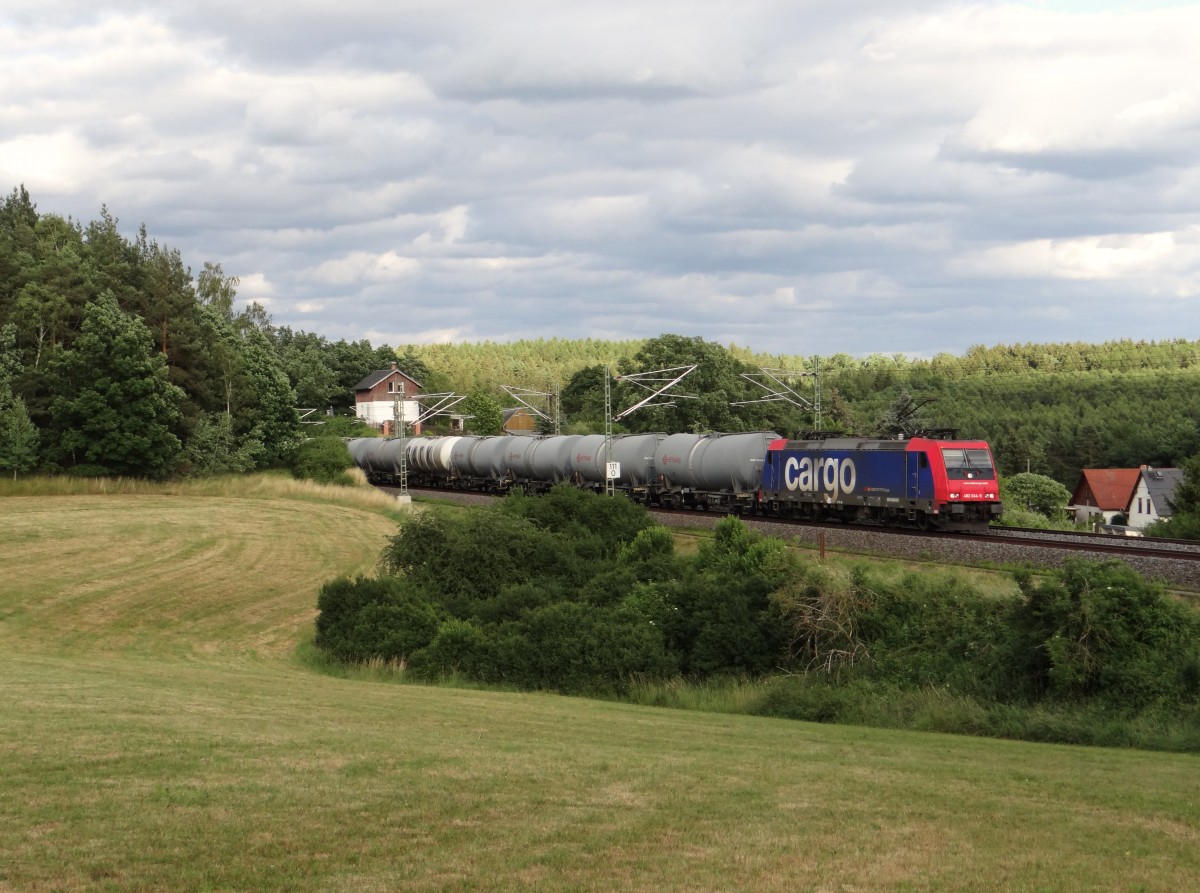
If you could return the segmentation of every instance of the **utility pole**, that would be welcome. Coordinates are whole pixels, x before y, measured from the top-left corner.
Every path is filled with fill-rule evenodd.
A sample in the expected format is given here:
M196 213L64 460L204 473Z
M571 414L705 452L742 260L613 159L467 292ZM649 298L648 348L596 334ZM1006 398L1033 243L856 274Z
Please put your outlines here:
M699 399L697 395L673 394L668 402L657 401L699 366L694 364L619 376L619 380L628 382L651 392L649 396L614 416L612 411L611 372L609 365L605 365L605 437L606 495L615 495L615 485L620 476L620 465L612 459L613 421L619 421L641 408L657 406L674 406L674 399Z
M820 356L816 354L813 358L814 395L813 404L813 409L815 417L815 426L817 430L822 430L821 382L820 373Z
M615 481L619 476L619 467L615 470L617 474L613 474L612 447L613 425L612 411L611 368L606 364L604 381L605 387L604 393L605 399L605 466L606 470L605 483L605 492L607 496L615 496Z
M394 418L393 430L398 433L400 439L399 486L400 491L396 498L398 502L406 505L411 503L411 496L408 490L406 425L404 419L404 410L402 398L403 391L395 395L393 408Z
M398 475L400 492L397 497L400 502L406 504L412 502L408 489L407 448L409 439L407 429L408 421L405 417L402 399L405 395L402 391L395 394L393 405L393 429L401 438ZM417 415L411 422L415 425L419 425L435 415L446 414L453 407L465 399L465 396L447 393L415 394L410 396L417 408Z

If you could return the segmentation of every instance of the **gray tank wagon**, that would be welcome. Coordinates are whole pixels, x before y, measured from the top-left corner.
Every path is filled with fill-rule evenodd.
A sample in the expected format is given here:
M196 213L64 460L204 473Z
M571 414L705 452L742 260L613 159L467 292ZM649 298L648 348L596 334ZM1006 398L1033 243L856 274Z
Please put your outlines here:
M620 474L615 482L616 488L640 493L652 485L656 479L655 462L658 445L665 435L659 434L628 434L613 436L611 460L620 464ZM606 481L607 461L604 435L584 435L575 437L568 452L564 451L566 476L580 484L603 487ZM559 439L551 437L549 441Z
M508 437L482 437L470 453L464 470L472 481L477 482L483 489L495 489L508 480L508 470L505 458Z
M372 454L373 467L386 474L397 475L401 472L402 454L407 448L412 438L387 438Z
M503 457L509 480L519 483L536 482L533 472L534 457L538 446L543 438L528 436L511 436L505 438L505 452Z
M544 482L550 485L570 478L574 451L577 445L584 439L582 435L562 435L539 438L530 455L530 477L534 480Z
M641 492L653 486L657 480L656 464L659 445L666 435L652 433L648 434L634 434L614 437L612 447L612 460L620 464L620 475L617 481L617 486L637 492Z
M769 444L779 437L773 431L729 434L677 434L666 437L658 448L658 469L660 476L658 501L664 506L732 509L747 508L754 505Z
M464 485L470 479L474 451L485 438L474 436L461 436L456 438L451 450L448 466L450 481L456 486Z
M567 470L572 480L582 485L593 485L598 484L602 487L605 482L605 435L584 435L579 438L569 458Z
M380 479L388 479L398 474L400 469L400 450L406 445L406 440L401 438L357 438L348 441L348 448L355 464L363 470L371 480Z
M385 442L379 438L354 438L347 441L347 447L355 466L362 469L370 478L373 466L371 459L375 451Z
M428 438L413 438L409 445L406 459L410 472L424 473L445 479L450 477L452 466L451 461L455 447L461 438L452 436Z
M352 439L347 442L353 460L374 482L395 483L399 478L401 452L403 448L411 484L505 492L513 488L538 493L564 480L594 491L605 489L608 456L603 435L507 436L488 437L456 436L406 439ZM753 503L768 444L778 436L768 432L744 434L632 434L613 437L611 459L621 467L615 488L646 504L739 510Z

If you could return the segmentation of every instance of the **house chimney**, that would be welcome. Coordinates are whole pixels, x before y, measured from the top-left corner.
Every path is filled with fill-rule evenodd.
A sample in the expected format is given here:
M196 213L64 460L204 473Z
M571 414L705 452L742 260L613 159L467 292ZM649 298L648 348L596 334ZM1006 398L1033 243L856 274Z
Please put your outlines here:
M397 371L397 364L394 360L390 365L391 371Z

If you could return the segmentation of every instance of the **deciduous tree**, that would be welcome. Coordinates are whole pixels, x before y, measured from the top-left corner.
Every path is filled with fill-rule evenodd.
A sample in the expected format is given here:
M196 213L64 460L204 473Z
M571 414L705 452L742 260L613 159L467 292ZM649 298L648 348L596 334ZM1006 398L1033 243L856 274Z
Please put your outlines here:
M501 434L503 427L503 415L499 402L484 390L476 390L470 394L463 403L463 411L468 417L466 425L469 431L473 434L484 436Z
M1045 475L1021 472L1003 480L1002 496L1006 504L1012 504L1038 513L1049 519L1059 519L1071 496L1070 491L1063 485Z

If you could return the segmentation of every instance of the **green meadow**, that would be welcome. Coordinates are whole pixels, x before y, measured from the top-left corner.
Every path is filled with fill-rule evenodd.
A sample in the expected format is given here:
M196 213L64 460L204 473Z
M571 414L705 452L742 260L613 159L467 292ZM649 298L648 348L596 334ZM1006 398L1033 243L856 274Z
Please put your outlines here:
M662 709L554 696L428 687L318 672L310 648L318 587L337 574L370 572L397 520L390 506L353 490L325 490L257 479L220 486L158 487L91 485L82 489L0 490L0 646L0 891L370 891L567 890L726 891L1180 891L1200 888L1200 758L1190 755L1044 745Z

